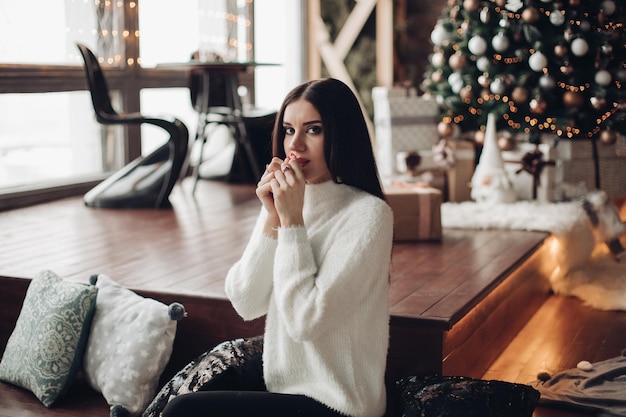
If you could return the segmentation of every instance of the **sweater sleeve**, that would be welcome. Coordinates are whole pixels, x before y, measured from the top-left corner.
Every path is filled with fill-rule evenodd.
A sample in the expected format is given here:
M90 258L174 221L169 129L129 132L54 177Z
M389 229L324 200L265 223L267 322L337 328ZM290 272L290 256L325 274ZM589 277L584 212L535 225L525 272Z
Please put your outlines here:
M252 233L251 237L240 259L230 268L225 281L225 291L237 313L245 320L252 320L262 316L267 313L273 285L272 279L274 259L277 244L276 240L266 235L262 232L266 214L266 210L262 209Z
M334 224L327 246L322 255L323 259L316 259L305 227L280 229L274 269L274 293L279 314L291 337L297 341L313 340L335 325L338 320L352 314L372 302L380 302L382 296L386 303L393 232L393 218L390 208L380 200L352 213Z

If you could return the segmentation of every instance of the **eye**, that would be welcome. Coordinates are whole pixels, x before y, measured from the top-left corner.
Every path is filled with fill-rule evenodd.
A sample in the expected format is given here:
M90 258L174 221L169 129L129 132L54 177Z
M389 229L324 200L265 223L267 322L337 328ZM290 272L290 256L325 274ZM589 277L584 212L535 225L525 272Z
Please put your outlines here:
M313 125L308 127L307 132L309 134L318 134L322 133L322 126L320 125Z
M283 130L285 135L293 135L295 133L295 129L293 127L287 126L283 126Z

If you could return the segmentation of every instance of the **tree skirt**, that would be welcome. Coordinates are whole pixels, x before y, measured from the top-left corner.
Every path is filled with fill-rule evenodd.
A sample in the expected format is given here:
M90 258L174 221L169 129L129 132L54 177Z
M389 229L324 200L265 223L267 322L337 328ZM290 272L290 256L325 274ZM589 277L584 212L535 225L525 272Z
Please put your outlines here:
M472 202L443 203L441 209L442 227L447 228L518 230L551 232L555 237L551 250L557 266L549 278L554 293L577 297L591 307L602 310L626 310L626 261L617 262L605 244L600 240L580 202L542 203L528 201L506 204L484 204Z

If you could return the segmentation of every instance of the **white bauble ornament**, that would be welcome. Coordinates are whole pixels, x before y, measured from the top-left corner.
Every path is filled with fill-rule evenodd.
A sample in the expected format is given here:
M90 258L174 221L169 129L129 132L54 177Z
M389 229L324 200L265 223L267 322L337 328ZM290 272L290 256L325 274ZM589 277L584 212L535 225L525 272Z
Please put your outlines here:
M477 80L479 84L483 87L489 87L492 81L491 80L486 74L483 74L479 76Z
M611 15L616 11L616 7L615 3L611 0L604 0L601 5L601 9L603 10L606 15Z
M480 19L482 23L488 23L490 19L490 11L489 7L485 7L481 10L480 15Z
M606 70L599 70L595 75L595 82L600 85L603 86L608 86L611 82L612 77L611 76L610 72Z
M559 10L555 10L550 14L549 18L550 22L555 26L561 26L565 21L565 17L563 13Z
M544 68L548 65L548 61L545 55L544 55L540 52L536 52L530 56L528 60L529 67L534 71L537 72L543 72Z
M457 81L457 82L450 84L451 89L453 93L458 94L460 93L464 86L464 83L461 81Z
M493 37L492 41L492 45L494 49L498 52L504 52L509 46L509 42L510 44L508 37L502 33L498 33Z
M482 57L481 57L476 61L476 65L477 69L483 72L487 72L489 70L491 63L490 59L484 56Z
M474 36L469 40L468 44L468 48L471 53L475 55L482 55L486 52L487 48L487 43L485 39L480 36Z
M506 91L506 85L504 81L500 78L495 78L492 82L489 87L491 92L494 94L501 95Z
M585 55L586 55L589 50L589 46L586 40L582 38L576 38L571 42L570 49L574 55L581 57Z
M436 24L431 34L430 38L432 43L437 46L441 46L445 43L444 42L448 40L449 35L442 25Z
M458 72L453 72L449 75L448 79L448 83L452 85L460 81L462 82L462 77L460 73Z
M550 76L548 74L544 74L539 80L539 84L541 88L548 90L555 88L556 84L555 80Z
M447 61L446 60L445 55L441 52L437 52L432 55L431 59L431 63L436 67L441 67L445 65Z
M448 82L452 90L456 95L460 92L464 85L462 78L460 73L456 72L453 72L448 78Z
M507 10L514 11L512 12L516 12L525 6L521 0L508 0L505 6Z

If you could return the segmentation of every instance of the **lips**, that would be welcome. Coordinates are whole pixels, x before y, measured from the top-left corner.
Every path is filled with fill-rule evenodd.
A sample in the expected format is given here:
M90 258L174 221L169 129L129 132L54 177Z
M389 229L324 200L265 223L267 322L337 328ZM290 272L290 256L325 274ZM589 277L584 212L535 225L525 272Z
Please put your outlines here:
M298 157L295 153L291 152L289 155L289 160L294 160L302 167L303 167L309 163L309 160L301 157Z

